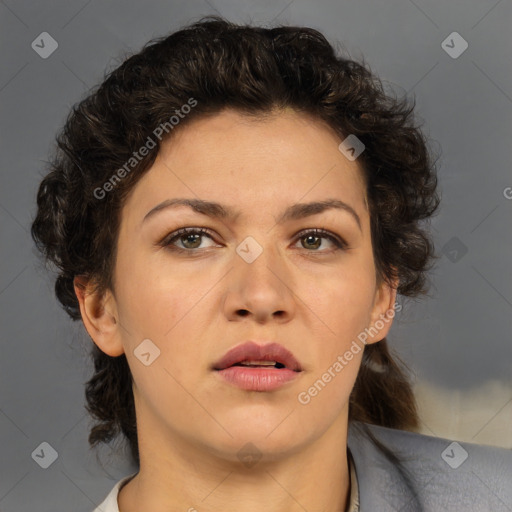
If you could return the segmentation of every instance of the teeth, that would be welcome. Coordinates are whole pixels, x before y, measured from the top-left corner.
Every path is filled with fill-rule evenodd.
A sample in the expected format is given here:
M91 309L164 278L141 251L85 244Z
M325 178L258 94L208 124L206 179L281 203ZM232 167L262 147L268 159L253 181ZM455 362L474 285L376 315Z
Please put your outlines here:
M275 366L277 362L273 361L245 361L238 364L245 366Z

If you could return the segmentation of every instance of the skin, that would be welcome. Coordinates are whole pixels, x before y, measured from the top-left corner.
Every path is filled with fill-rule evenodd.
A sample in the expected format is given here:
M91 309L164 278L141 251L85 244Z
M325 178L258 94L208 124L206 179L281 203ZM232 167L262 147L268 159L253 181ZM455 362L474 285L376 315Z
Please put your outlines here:
M265 119L250 119L230 109L212 117L195 120L164 143L154 164L133 189L123 206L114 274L114 289L101 296L75 286L85 327L99 348L113 357L125 353L133 375L140 454L140 473L121 489L118 499L120 512L183 510L217 511L330 512L345 510L350 488L347 457L348 400L361 362L362 350L306 406L298 402L297 395L306 390L349 348L358 335L394 307L397 289L376 280L364 183L358 161L351 162L337 149L341 139L322 122L287 109ZM225 382L211 367L227 350L247 340L280 342L294 354L304 369L297 379L272 392L244 391ZM143 222L146 213L164 200L181 197L200 198L221 203L240 211L235 219L214 219L185 207L163 209ZM333 208L306 218L276 224L276 219L288 205L337 198L351 205L360 217L361 231L352 215ZM186 255L158 245L163 238L182 227L209 228L213 237L175 239L173 247L190 248ZM147 367L133 354L137 346L148 337L160 350L160 356ZM248 235L254 238L264 251L253 263L247 263L235 250ZM340 250L328 239L296 235L308 228L323 228L345 240L348 247ZM262 458L250 468L241 463L236 454L249 441L259 449ZM391 322L366 341L373 344L388 334Z

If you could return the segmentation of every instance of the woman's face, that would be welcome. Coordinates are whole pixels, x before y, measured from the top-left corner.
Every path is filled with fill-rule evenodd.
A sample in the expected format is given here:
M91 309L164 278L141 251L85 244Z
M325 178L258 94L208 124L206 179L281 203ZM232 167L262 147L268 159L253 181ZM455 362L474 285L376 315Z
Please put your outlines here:
M342 434L347 425L348 399L359 369L363 346L358 336L386 313L395 301L394 290L377 286L364 184L357 161L349 161L338 149L341 140L321 122L288 110L266 120L251 120L229 109L215 116L194 121L165 142L152 168L141 178L123 205L112 294L107 301L105 311L117 320L94 339L110 355L126 354L134 379L134 392L141 445L168 440L175 446L192 446L234 461L245 443L252 442L262 454L278 457L310 444L331 429ZM267 391L242 389L228 380L212 367L228 350L251 339L257 344L278 343L291 352L303 369L282 386ZM177 198L219 204L230 214L221 218L213 215L221 206L206 208L202 214L185 205L158 207ZM300 209L295 205L331 201L345 202L346 207ZM175 234L181 228L204 229L207 234ZM372 340L384 338L391 324L389 319ZM327 236L309 232L315 229L327 230ZM246 372L274 371L254 367ZM317 382L316 391L307 392Z

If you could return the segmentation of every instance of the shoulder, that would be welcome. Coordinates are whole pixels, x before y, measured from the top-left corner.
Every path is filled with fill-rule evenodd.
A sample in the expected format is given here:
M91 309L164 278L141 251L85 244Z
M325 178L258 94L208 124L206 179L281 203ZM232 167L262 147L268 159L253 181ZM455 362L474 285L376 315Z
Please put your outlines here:
M349 429L348 445L353 457L360 491L361 511L371 510L444 511L470 510L475 511L512 511L512 450L449 440L420 434L353 422Z
M122 486L134 477L136 473L125 477L116 483L104 500L92 512L119 512L118 502L117 500L119 492Z

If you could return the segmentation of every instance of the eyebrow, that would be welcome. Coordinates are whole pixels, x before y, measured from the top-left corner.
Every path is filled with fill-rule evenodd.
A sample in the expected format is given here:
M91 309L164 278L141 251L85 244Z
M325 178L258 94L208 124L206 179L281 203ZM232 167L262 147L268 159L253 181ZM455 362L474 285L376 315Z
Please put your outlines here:
M219 203L200 199L188 198L175 198L163 201L150 210L144 217L143 222L162 210L170 208L178 208L181 206L188 206L196 212L213 218L226 219L235 219L242 213ZM297 220L321 213L330 209L335 209L349 213L357 223L360 231L362 231L361 219L353 207L341 200L332 198L320 201L305 203L298 203L290 206L280 215L276 221L279 224L288 221Z

